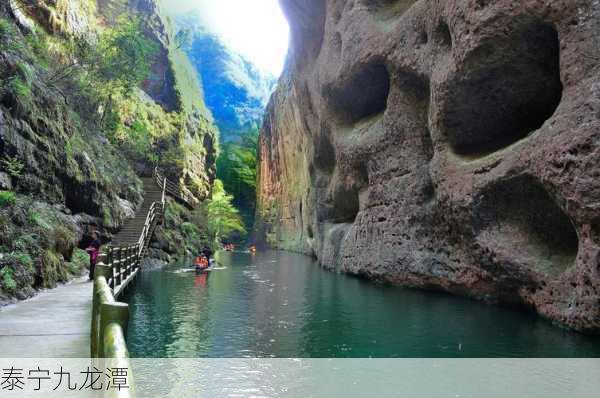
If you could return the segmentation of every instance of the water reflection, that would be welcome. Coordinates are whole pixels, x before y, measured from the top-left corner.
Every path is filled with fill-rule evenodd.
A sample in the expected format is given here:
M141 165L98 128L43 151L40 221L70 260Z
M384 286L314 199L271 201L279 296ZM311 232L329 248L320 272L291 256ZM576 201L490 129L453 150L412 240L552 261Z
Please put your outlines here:
M222 268L208 273L187 272L186 265L175 264L164 269L145 270L130 293L131 317L129 332L129 347L133 356L148 357L473 357L600 357L600 339L584 336L559 329L532 315L441 294L416 291L377 285L354 278L327 272L319 268L310 258L284 252L266 252L255 256L239 253L220 253L219 261Z

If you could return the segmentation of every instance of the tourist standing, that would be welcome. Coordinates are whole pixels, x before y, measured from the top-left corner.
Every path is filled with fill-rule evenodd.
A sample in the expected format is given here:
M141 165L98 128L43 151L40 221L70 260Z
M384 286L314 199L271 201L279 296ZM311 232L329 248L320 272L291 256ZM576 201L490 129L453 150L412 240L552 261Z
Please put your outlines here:
M100 253L101 243L97 231L92 232L92 241L89 246L86 250L90 256L90 260L89 281L93 280L94 276L95 267Z

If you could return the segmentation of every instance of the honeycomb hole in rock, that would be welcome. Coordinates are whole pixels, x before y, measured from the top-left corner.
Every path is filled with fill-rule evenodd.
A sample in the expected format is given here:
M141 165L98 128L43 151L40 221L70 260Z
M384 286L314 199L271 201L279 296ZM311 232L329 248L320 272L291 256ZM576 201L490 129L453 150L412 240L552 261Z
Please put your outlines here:
M355 220L360 208L359 195L359 190L354 187L349 189L343 188L336 190L333 203L333 223L353 223Z
M478 197L475 213L475 228L478 233L478 241L502 257L516 264L522 264L543 274L550 276L557 276L575 264L579 246L578 234L571 220L538 181L530 177L517 177L512 179L496 182Z
M327 85L324 91L324 95L334 115L339 122L343 124L351 125L363 120L383 113L387 107L387 101L390 89L390 77L386 66L380 63L371 63L361 65L354 70L347 78L342 78L333 85Z
M437 27L434 33L434 38L436 43L445 48L452 48L452 36L449 27L447 23L442 21Z
M445 104L442 108L442 124L450 146L456 154L472 157L483 156L504 148L524 138L541 127L554 113L561 101L563 88L560 76L560 55L558 34L553 26L539 21L520 23L509 36L487 41L469 54L459 73L448 82L448 94Z
M360 194L363 189L368 186L368 175L366 165L361 164L355 167L352 174L347 176L342 180L338 180L335 184L333 194L332 212L333 218L332 223L354 223L360 210Z

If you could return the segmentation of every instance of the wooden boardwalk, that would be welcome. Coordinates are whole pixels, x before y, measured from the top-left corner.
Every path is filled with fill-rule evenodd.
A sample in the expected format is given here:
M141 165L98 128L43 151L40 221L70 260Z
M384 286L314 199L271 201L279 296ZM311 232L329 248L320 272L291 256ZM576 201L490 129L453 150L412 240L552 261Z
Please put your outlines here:
M43 292L31 299L0 308L0 357L5 358L90 358L90 329L92 305L92 283L85 278L76 280L69 284Z

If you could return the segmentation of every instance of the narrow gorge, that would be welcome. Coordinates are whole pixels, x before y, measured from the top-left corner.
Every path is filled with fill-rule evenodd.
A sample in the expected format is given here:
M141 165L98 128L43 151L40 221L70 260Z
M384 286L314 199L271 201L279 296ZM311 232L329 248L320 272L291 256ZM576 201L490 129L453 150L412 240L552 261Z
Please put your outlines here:
M480 0L281 0L291 26L291 47L284 73L270 102L259 140L257 239L267 246L313 255L327 269L396 285L446 292L488 302L530 309L560 325L587 333L600 333L600 85L599 60L600 4L591 0L484 1Z
M268 396L295 388L295 396L311 395L305 387L355 387L358 373L334 371L352 381L331 382L317 366L337 367L330 358L370 359L356 363L369 391L416 370L428 382L434 368L454 384L452 395L467 397L471 381L496 380L505 365L527 385L516 389L557 397L574 385L597 393L596 367L580 360L600 356L600 1L589 0L1 0L0 11L0 370L14 369L13 358L107 358L134 370L138 396ZM406 371L377 368L378 359L429 359ZM470 366L490 373L479 379L469 369L464 382L452 375ZM194 362L206 358L224 360L218 367ZM229 359L249 360L248 366L230 366ZM466 359L490 358L485 367ZM457 361L439 367L439 357ZM320 392L314 396L353 396ZM136 397L135 388L119 396Z

